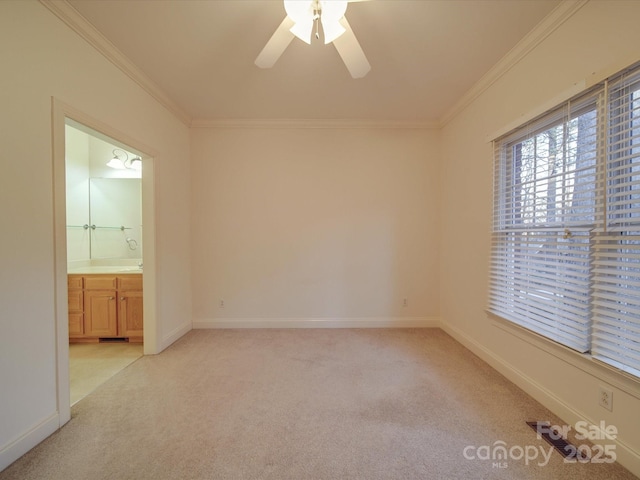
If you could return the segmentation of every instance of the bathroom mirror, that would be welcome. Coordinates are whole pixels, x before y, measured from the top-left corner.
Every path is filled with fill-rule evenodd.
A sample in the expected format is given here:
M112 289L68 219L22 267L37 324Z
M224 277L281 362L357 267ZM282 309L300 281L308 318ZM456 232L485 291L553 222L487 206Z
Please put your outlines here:
M100 178L91 178L89 182L89 212L91 225L90 230L90 259L119 258L142 258L141 217L141 183L138 179Z
M68 261L75 261L101 259L142 259L141 183L139 179L99 178L90 178L86 183L85 200L76 202L68 207L68 218L76 219L75 224L69 224L67 231Z

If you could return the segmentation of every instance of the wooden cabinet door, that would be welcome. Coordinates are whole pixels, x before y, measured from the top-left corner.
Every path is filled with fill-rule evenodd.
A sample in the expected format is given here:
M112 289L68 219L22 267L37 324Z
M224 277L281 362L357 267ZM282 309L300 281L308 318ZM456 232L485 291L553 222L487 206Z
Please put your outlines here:
M119 326L119 336L128 337L143 337L143 298L142 291L120 291L118 294L119 311L118 312L119 316L118 320Z
M82 337L84 334L84 315L81 313L69 313L68 323L69 331L69 337Z
M118 334L117 315L116 290L86 290L84 294L85 322L85 335L101 337L115 336Z
M83 301L82 278L79 279L78 283L75 278L69 280L68 301L68 317L69 337L82 337L84 334L84 317L83 313L84 309Z
M83 301L83 293L82 288L78 290L68 290L68 309L69 313L82 313L84 308Z

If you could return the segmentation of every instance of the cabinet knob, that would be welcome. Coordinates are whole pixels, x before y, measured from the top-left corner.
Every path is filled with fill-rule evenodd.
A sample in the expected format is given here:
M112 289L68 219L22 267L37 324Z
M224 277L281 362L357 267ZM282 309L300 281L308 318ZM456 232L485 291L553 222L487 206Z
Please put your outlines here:
M112 296L108 298L111 300L114 300L115 297Z
M126 297L122 296L120 299L121 301L125 301L126 299Z

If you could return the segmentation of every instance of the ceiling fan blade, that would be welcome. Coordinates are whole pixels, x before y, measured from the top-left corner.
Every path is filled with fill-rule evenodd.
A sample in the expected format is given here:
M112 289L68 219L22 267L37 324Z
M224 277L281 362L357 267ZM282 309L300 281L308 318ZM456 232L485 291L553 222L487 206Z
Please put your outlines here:
M261 68L271 68L276 62L293 39L294 35L290 30L294 24L293 20L287 15L267 43L256 59L255 64Z
M356 38L354 33L345 17L339 21L346 31L339 37L334 40L333 43L350 73L353 78L362 78L372 69L359 43Z

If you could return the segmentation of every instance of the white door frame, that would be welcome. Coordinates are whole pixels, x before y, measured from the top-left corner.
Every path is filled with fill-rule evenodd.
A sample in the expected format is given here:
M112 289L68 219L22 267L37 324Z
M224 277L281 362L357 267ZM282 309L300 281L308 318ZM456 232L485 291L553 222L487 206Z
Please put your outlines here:
M56 340L57 404L60 427L71 419L70 406L67 275L66 206L66 191L65 132L66 118L71 119L142 153L143 162L142 187L142 209L144 248L143 300L144 318L144 354L160 353L159 333L156 316L156 271L155 190L154 159L157 155L153 149L122 132L52 97L53 192L54 242L54 288Z

